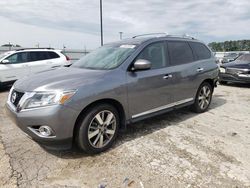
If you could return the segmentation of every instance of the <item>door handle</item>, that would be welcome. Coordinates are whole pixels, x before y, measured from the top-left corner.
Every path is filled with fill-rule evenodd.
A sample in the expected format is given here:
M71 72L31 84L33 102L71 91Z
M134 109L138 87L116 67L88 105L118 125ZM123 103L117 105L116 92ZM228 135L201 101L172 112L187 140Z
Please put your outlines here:
M199 68L198 67L197 72L201 72L205 69L203 68Z
M172 78L172 75L170 74L166 74L168 75L163 76L163 79L167 79Z

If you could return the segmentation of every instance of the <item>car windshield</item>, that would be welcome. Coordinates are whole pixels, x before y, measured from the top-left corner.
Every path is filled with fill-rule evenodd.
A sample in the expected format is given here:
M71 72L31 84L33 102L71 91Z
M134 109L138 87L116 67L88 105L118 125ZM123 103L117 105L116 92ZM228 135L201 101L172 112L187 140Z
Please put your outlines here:
M245 55L242 55L238 58L236 59L240 61L245 61L250 62L250 54L243 54Z
M134 45L120 45L118 46L110 45L105 46L101 47L94 51L83 57L72 65L72 67L84 68L89 69L94 69L107 70L115 68L122 64L124 60L128 58L134 50L136 46Z

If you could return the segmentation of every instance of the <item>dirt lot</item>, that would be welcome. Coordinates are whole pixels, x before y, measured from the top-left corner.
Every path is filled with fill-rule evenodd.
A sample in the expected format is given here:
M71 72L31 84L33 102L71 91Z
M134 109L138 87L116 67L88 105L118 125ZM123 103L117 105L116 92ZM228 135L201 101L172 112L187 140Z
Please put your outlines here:
M96 156L91 156L81 153L76 150L60 152L47 151L25 136L5 115L4 106L7 96L7 91L0 91L0 187L87 187L94 188L101 184L107 184L107 188L120 187L136 187L140 188L177 187L250 187L250 86L234 86L220 86L216 89L210 110L202 114L194 114L187 109L183 109L135 124L129 127L128 131L120 136L116 144L111 150Z

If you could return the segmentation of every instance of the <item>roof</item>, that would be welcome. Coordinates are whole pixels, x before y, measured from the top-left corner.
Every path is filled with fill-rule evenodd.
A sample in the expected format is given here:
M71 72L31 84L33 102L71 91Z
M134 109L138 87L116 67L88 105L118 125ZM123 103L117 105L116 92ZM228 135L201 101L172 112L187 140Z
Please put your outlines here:
M157 36L153 36L151 37L147 35L139 35L137 38L137 36L132 38L126 39L119 41L111 43L106 44L109 45L121 45L125 44L138 45L151 40L160 39L166 40L169 39L173 39L187 41L198 41L198 40L188 36L177 36L171 35Z
M55 50L54 48L24 48L15 50L16 51L42 51Z

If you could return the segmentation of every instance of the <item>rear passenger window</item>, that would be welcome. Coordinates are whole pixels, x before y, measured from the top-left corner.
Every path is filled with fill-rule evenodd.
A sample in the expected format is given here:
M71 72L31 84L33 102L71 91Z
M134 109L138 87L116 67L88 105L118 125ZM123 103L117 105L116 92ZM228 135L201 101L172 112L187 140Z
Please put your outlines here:
M54 52L48 52L50 60L51 59L59 58L60 56Z
M136 60L140 59L144 59L150 61L151 63L151 69L156 69L161 68L166 66L166 62L165 47L165 42L158 42L149 45L142 50L142 51L136 59Z
M31 61L39 61L43 60L50 59L48 53L46 52L30 52L30 57Z
M211 58L211 53L209 49L203 44L194 42L191 42L189 43L194 52L196 59L199 60L207 59Z
M193 56L192 51L188 43L186 42L173 41L169 41L168 44L169 53L170 59L170 64L173 65L179 65L188 63L193 61L194 60Z

